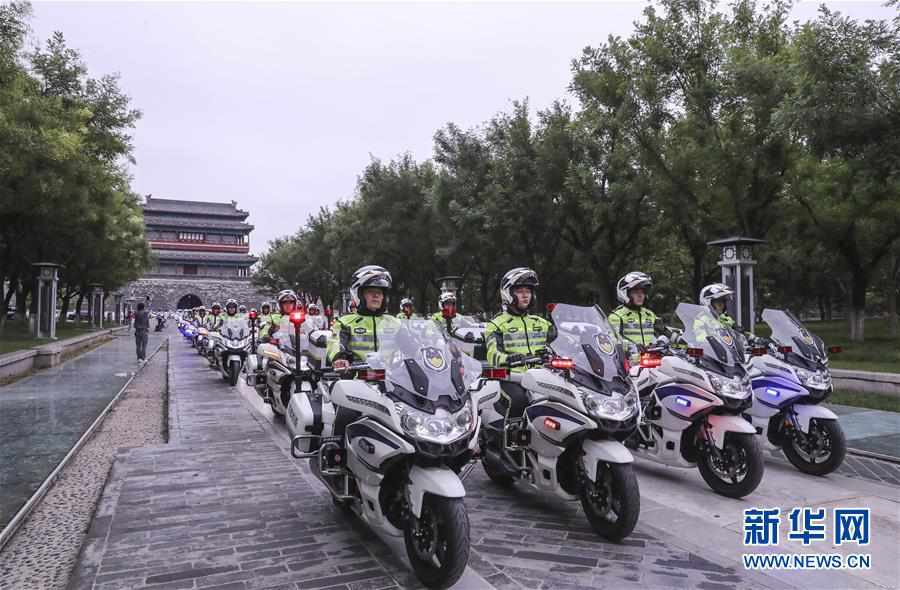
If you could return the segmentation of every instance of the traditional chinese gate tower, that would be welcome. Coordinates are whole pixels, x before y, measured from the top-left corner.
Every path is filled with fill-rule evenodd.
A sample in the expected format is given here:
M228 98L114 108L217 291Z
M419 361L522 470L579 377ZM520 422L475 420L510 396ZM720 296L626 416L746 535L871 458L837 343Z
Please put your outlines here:
M246 222L249 213L238 208L235 201L227 203L164 199L147 196L143 209L147 238L155 259L155 266L139 280L125 287L124 294L147 302L152 310L172 310L209 304L232 297L249 307L257 307L267 297L250 284L251 267L258 259L249 253L250 236L253 226Z

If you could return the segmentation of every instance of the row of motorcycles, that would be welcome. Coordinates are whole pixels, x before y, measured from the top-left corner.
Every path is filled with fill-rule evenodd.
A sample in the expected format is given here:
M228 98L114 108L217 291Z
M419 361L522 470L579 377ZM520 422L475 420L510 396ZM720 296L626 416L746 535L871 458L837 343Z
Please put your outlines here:
M224 380L228 381L232 387L238 384L248 358L256 348L257 335L258 331L254 324L256 314L251 314L255 317L237 316L225 316L217 330L182 319L178 320L178 330L189 343L197 350L198 354L208 360L210 367L220 371Z
M616 542L630 535L640 515L640 491L633 467L634 455L670 466L696 469L716 493L737 499L753 492L764 477L763 447L781 450L798 470L819 476L839 467L847 450L837 416L822 405L832 388L826 347L788 311L766 309L761 316L772 332L768 337L746 335L721 325L706 307L682 302L675 311L684 329L674 329L635 356L622 342L599 308L560 304L547 306L557 334L544 352L521 360L522 371L484 366L483 325L467 316L447 317L443 326L430 319L397 320L397 327L379 335L379 350L340 374L323 362L330 331L307 325L302 311L290 315L292 330L256 347L247 348L246 380L285 420L292 437L292 456L309 461L311 470L330 492L334 502L388 535L403 539L412 568L425 587L446 588L463 574L469 554L469 529L463 480L478 461L494 483L508 487L517 481L567 500L580 502L590 526L600 535ZM499 401L505 387L522 387L530 399L522 414L508 417ZM220 363L235 349L212 344Z

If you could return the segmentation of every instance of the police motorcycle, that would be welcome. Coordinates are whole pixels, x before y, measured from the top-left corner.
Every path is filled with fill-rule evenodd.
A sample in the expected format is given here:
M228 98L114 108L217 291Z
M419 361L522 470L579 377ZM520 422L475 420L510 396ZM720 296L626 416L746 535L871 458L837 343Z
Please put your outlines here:
M826 349L822 340L808 331L791 312L765 308L761 318L772 329L770 338L751 337L749 371L753 389L753 403L747 413L765 445L771 449L780 448L793 466L807 474L824 475L832 472L842 464L846 454L846 440L836 414L819 404L826 400L833 390ZM840 347L830 347L827 352L840 352Z
M428 318L402 321L394 333L379 333L379 351L367 354L366 362L349 366L356 379L339 379L339 373L322 373L323 385L336 412L333 423L320 434L299 434L292 438L292 455L297 458L309 458L312 470L331 493L335 502L356 513L367 524L391 536L404 538L407 555L419 580L429 588L447 588L457 581L466 567L469 553L469 523L463 499L465 492L459 473L468 466L476 448L480 422L477 416L477 396L469 392L482 373L481 363L460 352ZM300 429L309 432L316 428L316 416L306 411L300 418Z
M637 393L628 375L624 353L602 311L597 307L586 307L564 304L550 304L551 318L557 331L545 355L526 358L518 365L535 366L522 373L507 374L506 369L486 369L488 377L516 381L528 392L530 401L523 415L506 421L493 405L497 398L481 400L481 417L487 426L481 430L482 464L489 477L503 486L522 479L537 490L551 493L570 501L580 501L591 527L600 535L614 541L627 537L635 527L640 512L640 495L637 480L632 468L633 456L622 443L636 426L640 410Z
M284 320L275 337L270 338L258 346L259 362L254 373L248 374L247 381L272 409L276 415L285 416L291 401L292 394L302 390L307 391L314 388L311 369L321 367L324 362L326 342L331 335L331 330L320 330L314 322L307 322L308 317L301 307L292 313ZM298 379L298 373L306 377Z
M236 386L244 365L251 348L251 342L253 338L253 332L245 317L241 316L226 316L214 339L215 343L212 354L215 360L215 364L220 370L224 379L228 381L231 386Z
M688 345L686 349L671 345L664 336L641 354L639 364L630 369L641 398L642 418L638 427L625 443L637 455L666 465L688 468L697 467L704 481L716 492L727 497L740 498L752 493L760 483L764 472L763 460L755 429L742 415L752 404L751 382L746 370L744 351L737 334L731 329L722 326L706 307L680 302L675 313L685 327L678 337Z

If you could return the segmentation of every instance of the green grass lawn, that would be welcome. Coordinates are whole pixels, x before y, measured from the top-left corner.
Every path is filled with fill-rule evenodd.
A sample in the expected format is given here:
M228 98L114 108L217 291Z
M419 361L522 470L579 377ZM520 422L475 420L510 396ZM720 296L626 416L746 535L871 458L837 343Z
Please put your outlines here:
M811 321L803 323L806 328L824 340L826 346L842 346L842 352L828 355L831 368L900 373L900 338L892 339L887 336L887 321L882 318L867 319L865 326L865 342L851 342L849 338L849 329L846 320L824 321ZM756 331L761 335L768 335L769 331L765 324L757 324Z
M865 408L879 410L896 412L900 413L900 398L881 394L849 391L834 391L827 400L827 403L831 403Z
M49 343L50 339L35 339L28 333L28 323L21 321L8 321L0 340L0 354L3 354ZM57 338L60 340L77 336L93 331L95 331L85 322L80 324L68 323L57 324Z

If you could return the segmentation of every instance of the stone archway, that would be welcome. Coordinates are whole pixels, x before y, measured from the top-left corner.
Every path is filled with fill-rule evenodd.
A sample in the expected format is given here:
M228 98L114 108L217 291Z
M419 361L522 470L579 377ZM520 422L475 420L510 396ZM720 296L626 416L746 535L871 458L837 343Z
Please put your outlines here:
M202 300L196 295L190 293L181 297L177 302L176 309L191 309L202 305Z

